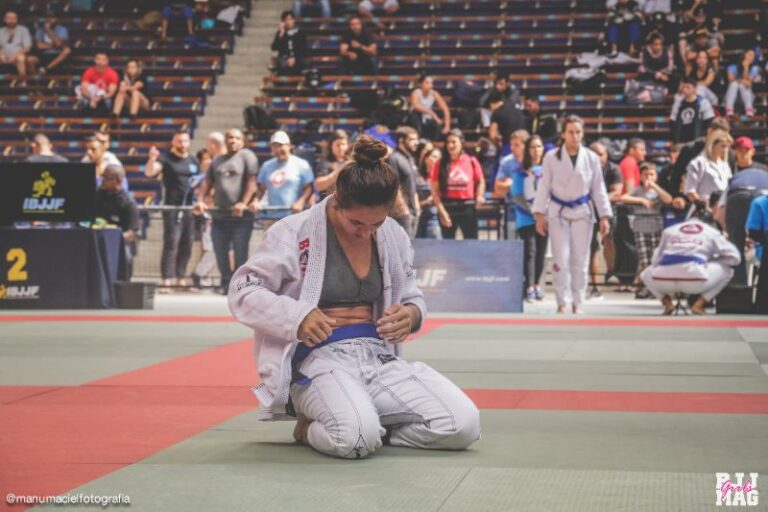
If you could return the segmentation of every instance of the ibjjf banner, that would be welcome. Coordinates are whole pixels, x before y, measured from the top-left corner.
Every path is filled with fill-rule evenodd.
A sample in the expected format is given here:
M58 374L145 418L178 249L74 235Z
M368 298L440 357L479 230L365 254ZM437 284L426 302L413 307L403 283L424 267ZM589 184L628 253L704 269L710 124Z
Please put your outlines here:
M95 217L95 169L93 164L71 163L2 163L0 169L0 225L9 225L15 222L36 221L68 222L89 221Z
M415 264L419 286L424 293L429 312L522 312L523 264L523 243L518 241L439 240L418 239L413 241L415 252Z

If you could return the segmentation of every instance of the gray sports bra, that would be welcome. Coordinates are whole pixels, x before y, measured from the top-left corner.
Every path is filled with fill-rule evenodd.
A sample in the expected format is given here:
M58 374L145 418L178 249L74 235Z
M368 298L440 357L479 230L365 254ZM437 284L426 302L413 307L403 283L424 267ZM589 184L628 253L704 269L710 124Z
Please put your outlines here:
M327 250L323 284L319 304L319 308L347 307L365 305L373 305L379 298L383 291L383 281L376 242L372 240L372 251L369 273L363 279L359 279L355 274L350 263L339 242L330 222L327 227Z

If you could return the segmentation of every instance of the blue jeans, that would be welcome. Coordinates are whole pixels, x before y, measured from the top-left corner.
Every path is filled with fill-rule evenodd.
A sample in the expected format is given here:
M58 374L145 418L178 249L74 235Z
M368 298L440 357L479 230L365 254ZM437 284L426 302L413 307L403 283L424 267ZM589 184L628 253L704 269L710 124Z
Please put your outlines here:
M213 220L211 235L217 263L221 276L221 285L226 292L234 270L230 268L229 251L233 248L235 256L235 270L243 265L248 260L249 244L253 229L253 218L251 214L241 218L222 218Z
M330 5L329 0L315 0L312 6L314 7L319 5L321 9L322 17L327 18L331 18L331 9ZM304 0L294 0L294 14L296 18L302 18L302 8L303 4L305 4Z
M633 20L631 21L619 24L612 24L608 26L607 34L608 42L612 45L619 44L622 34L627 38L628 43L636 47L641 35L641 23L637 20Z

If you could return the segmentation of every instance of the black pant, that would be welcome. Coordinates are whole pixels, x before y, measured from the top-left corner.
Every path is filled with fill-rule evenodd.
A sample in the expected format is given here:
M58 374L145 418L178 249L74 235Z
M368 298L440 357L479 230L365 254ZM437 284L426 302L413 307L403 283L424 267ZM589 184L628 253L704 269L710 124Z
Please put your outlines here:
M163 246L161 260L161 274L163 279L184 278L191 254L194 230L194 217L190 211L164 211L163 216Z
M628 206L618 205L616 213L616 230L614 235L615 257L614 273L623 285L631 285L634 281L635 276L637 272L638 261L634 235L629 222L629 218L630 210Z
M525 287L532 287L538 285L543 271L548 237L540 235L535 229L534 224L517 229L518 237L524 242L524 271Z
M474 202L467 203L465 200L444 200L443 203L452 221L451 227L446 227L441 224L441 230L443 239L455 239L457 228L460 227L462 231L464 239L478 239L478 225L476 209Z
M746 237L746 233L745 226L748 215L751 202L758 195L756 191L744 190L739 190L729 193L726 203L726 218L725 220L730 242L738 249L741 256L741 262L734 269L734 275L731 284L746 285L747 283L746 265L744 259L744 245Z
M242 218L227 217L213 220L211 235L218 267L221 275L221 284L225 291L228 289L229 283L234 271L230 268L229 253L230 248L234 249L235 259L235 270L243 265L248 259L249 244L253 229L253 215L247 214Z

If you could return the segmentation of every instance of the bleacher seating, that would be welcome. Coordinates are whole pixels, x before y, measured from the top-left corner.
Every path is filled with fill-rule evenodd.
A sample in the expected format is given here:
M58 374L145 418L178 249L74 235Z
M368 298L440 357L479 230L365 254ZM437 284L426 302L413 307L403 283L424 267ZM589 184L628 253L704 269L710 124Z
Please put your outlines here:
M298 130L307 119L322 120L322 130L357 129L364 120L350 104L348 93L383 88L407 96L414 87L418 73L427 72L435 78L434 85L450 101L457 80L475 80L490 86L494 69L511 73L514 85L523 92L541 97L543 109L561 114L574 113L585 117L590 138L640 136L648 141L652 152L665 152L669 146L669 116L672 98L663 104L632 106L624 102L623 93L625 82L636 75L637 64L611 65L607 67L608 80L600 89L586 95L569 93L564 80L565 71L573 66L579 53L594 50L605 23L605 0L541 0L536 2L517 0L490 2L478 0L404 0L397 16L375 19L384 28L378 40L381 71L375 78L339 75L338 39L346 26L346 14L354 12L356 2L339 0L333 3L334 19L303 18L299 24L307 33L311 54L308 65L321 71L323 85L316 90L306 87L301 77L269 76L262 87L274 115L286 130ZM757 32L761 4L759 0L731 0L726 5L726 15L721 28L726 38L723 61L730 62L742 49L742 44ZM750 135L757 143L759 156L766 156L765 118L768 94L759 91L756 103L758 117L752 120L741 119L734 124L736 135ZM253 147L264 156L269 155L261 133L252 133ZM476 140L480 130L466 134L469 141Z
M0 131L0 149L3 159L23 159L29 152L28 142L37 131L44 131L54 143L57 153L77 161L84 153L82 140L96 129L110 129L112 141L110 150L118 156L126 167L132 189L140 200L156 199L160 183L144 178L142 166L149 146L168 147L172 132L184 128L194 131L197 117L204 112L207 95L213 93L218 75L225 71L226 55L232 52L240 26L212 29L201 32L209 45L191 47L182 39L170 37L162 43L156 31L139 29L136 24L142 14L133 11L129 2L113 4L103 12L64 12L56 16L69 30L72 53L64 73L56 73L30 79L24 87L17 83L15 74L0 74L0 116L4 121ZM151 110L140 112L139 118L128 122L125 118L115 125L108 117L84 117L76 102L74 91L84 70L91 65L95 50L107 50L111 66L120 74L129 58L141 59L148 77L148 89L152 98ZM31 3L26 8L16 5L21 21L34 33L34 26L43 14ZM250 15L251 3L243 2L245 16Z

